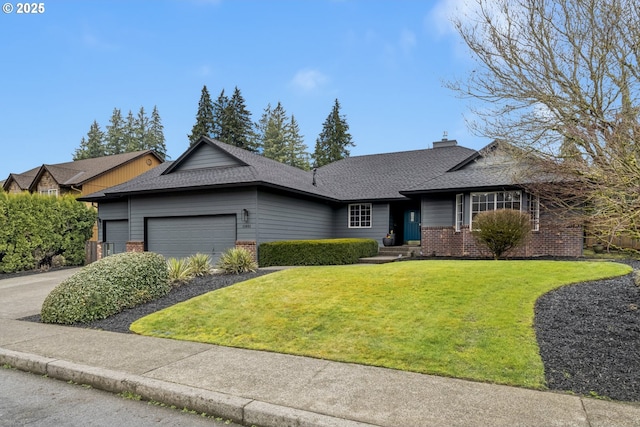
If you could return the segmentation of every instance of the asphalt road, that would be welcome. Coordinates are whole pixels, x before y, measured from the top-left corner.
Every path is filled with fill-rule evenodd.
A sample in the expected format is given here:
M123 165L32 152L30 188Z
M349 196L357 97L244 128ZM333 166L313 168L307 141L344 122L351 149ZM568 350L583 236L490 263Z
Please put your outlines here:
M220 427L224 426L241 427L241 425L198 415L131 399L94 389L12 369L0 368L0 427L18 426L41 427L59 426L64 427L149 427L167 426Z

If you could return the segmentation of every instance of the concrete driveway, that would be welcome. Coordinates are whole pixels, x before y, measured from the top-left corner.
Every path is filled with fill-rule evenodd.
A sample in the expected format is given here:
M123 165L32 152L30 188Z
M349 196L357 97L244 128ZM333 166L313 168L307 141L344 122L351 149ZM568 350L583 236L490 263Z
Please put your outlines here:
M21 276L0 280L0 318L7 319L16 319L40 313L42 303L51 290L62 281L77 272L81 268L72 268L43 273Z

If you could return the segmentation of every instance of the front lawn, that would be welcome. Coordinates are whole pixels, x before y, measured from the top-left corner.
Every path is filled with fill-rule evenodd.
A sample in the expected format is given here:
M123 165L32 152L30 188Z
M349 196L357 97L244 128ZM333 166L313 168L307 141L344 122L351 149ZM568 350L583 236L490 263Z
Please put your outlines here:
M630 266L608 262L514 261L462 261L444 260L402 262L388 264L297 268L266 275L200 296L140 319L131 325L131 330L139 334L301 355L333 360L373 365L418 372L537 388L544 388L544 372L533 328L534 304L538 297L551 290L566 284L611 277L630 273Z

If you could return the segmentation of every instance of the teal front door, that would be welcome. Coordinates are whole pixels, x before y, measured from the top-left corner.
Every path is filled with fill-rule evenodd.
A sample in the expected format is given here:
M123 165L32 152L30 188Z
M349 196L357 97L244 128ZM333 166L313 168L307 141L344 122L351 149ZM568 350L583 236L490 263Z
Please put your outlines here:
M420 210L406 210L404 216L404 242L413 241L420 241Z

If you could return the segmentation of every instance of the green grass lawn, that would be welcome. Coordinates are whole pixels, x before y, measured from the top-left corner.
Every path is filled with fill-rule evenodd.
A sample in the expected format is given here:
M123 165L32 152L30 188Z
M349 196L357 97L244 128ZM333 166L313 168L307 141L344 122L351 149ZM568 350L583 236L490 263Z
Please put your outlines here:
M267 275L206 294L140 319L130 329L139 334L308 356L339 361L373 365L418 372L536 388L544 388L544 374L533 327L534 305L538 297L551 290L566 284L615 276L630 273L630 266L608 262L515 261L475 261L440 260L403 262L380 265L365 265L297 268Z

